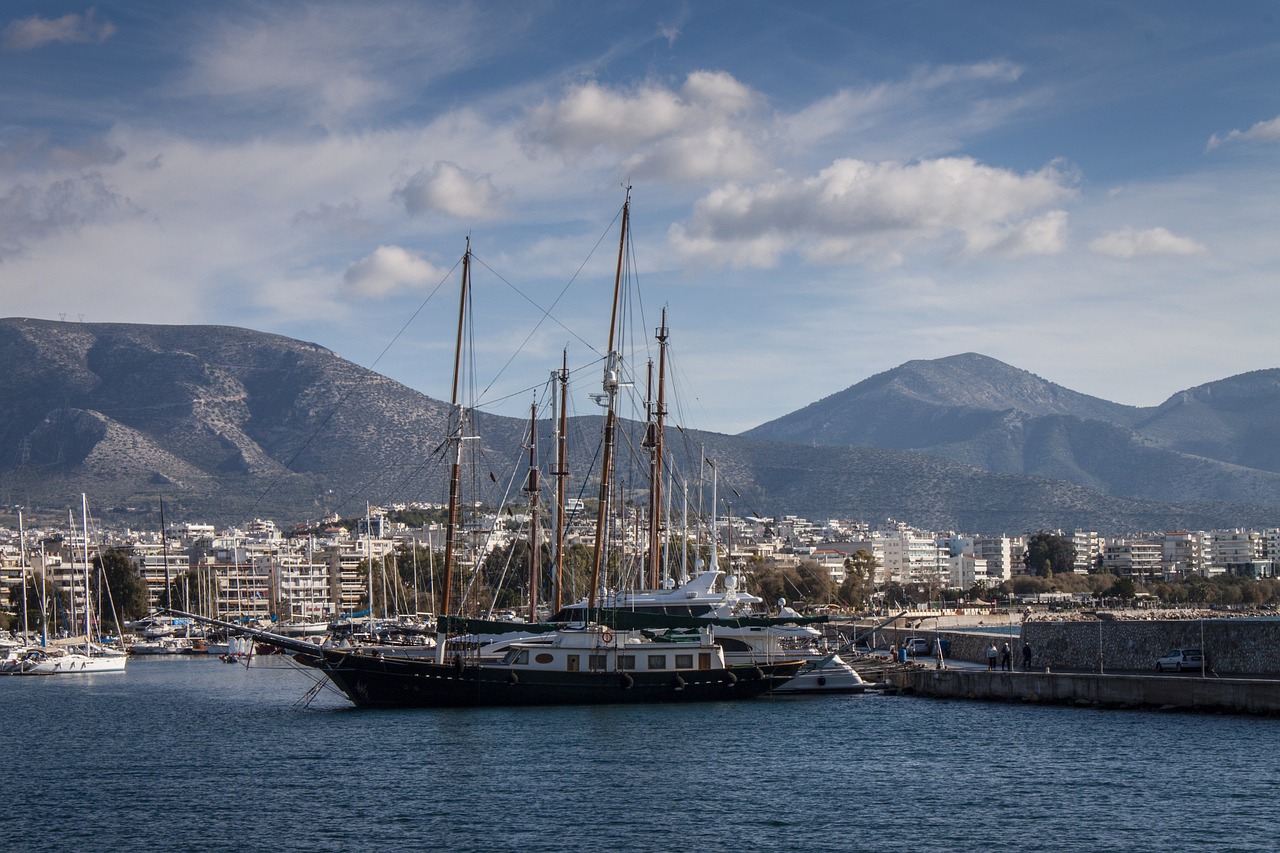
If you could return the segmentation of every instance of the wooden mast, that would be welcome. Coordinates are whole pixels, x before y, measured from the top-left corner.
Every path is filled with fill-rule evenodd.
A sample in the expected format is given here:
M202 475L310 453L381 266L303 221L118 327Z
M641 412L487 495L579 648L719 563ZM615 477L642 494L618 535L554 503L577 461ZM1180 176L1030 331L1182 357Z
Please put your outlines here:
M539 489L537 439L538 428L537 417L537 406L536 401L531 406L529 458L529 467L526 488L530 503L530 523L528 579L529 591L529 605L528 622L533 623L538 622L537 611L540 570Z
M167 531L165 520L163 501L162 495L159 499L160 523L162 542L162 552L164 564L165 591L164 596L164 605L166 610L172 610L171 591L171 584L169 558L167 544Z
M567 466L567 349L562 353L562 366L558 378L560 386L560 403L557 424L557 445L555 525L555 569L552 614L557 613L562 605L562 592L565 532L565 511L568 471Z
M468 236L463 261L454 368L452 384L449 432L448 440L454 443L455 449L450 478L449 497L445 535L443 572L444 582L441 607L437 615L437 661L442 663L445 655L445 631L442 627L451 610L451 589L459 497L464 413L459 402L462 353L469 291L470 241Z
M612 472L615 437L617 392L619 387L620 353L615 350L621 286L629 217L629 202L630 188L628 188L622 212L620 240L605 368L603 378L604 396L607 400L607 411L604 429L601 468L601 479L594 546L593 563L587 598L588 620L592 610L598 606L597 599L607 537L608 506L612 484Z
M652 431L648 442L651 454L650 475L650 505L648 538L649 546L648 585L651 589L659 588L661 580L661 544L663 527L662 510L663 484L663 436L665 409L664 389L666 344L668 333L665 321L666 308L663 308L661 325L654 334L659 344L659 360L657 398L652 417Z

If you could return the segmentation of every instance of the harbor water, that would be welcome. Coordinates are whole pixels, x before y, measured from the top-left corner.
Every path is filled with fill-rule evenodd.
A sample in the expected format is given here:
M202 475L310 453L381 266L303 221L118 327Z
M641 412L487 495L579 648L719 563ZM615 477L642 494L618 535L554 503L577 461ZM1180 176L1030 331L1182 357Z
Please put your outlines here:
M314 674L280 660L247 668L202 658L132 659L125 674L0 679L0 726L7 742L0 834L14 851L245 850L352 851L842 851L1155 850L1274 851L1274 807L1280 799L1280 772L1274 759L1280 721L1264 718L1010 705L880 695L779 698L699 705L388 711L360 711L328 689L302 704Z

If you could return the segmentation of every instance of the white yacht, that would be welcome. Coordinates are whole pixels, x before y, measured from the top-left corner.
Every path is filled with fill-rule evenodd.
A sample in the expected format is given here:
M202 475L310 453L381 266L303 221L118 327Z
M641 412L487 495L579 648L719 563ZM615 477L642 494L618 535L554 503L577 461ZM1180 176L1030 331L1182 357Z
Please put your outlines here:
M85 674L105 672L124 672L126 667L127 654L92 644L83 644L79 646L67 647L49 647L38 650L38 657L28 671L34 674Z

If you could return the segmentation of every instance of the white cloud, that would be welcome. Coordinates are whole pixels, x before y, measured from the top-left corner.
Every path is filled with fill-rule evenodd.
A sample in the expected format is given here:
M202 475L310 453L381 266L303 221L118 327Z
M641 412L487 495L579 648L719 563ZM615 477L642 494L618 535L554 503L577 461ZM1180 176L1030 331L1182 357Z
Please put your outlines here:
M715 190L697 202L690 222L673 226L669 235L678 252L688 259L716 265L774 266L785 251L797 251L809 259L825 262L849 260L893 261L905 254L926 251L928 242L952 233L964 236L970 252L994 250L1006 255L1060 250L1066 215L1041 211L1073 196L1072 175L1056 162L1034 173L1021 174L983 165L969 158L945 158L906 164L841 159L814 176L801 179L786 177L753 186L731 185Z
M500 213L502 194L494 185L489 175L478 175L453 163L440 161L429 170L421 170L404 181L393 193L393 197L402 202L409 213L416 214L428 211L438 211L462 219L492 219Z
M373 253L349 266L343 276L345 282L357 296L384 297L397 291L419 289L438 282L443 279L447 272L402 247L382 245L378 247Z
M113 212L130 209L126 199L98 173L86 173L52 180L42 184L18 184L0 194L0 260L25 251L30 245L66 230L71 230L107 217Z
M1191 238L1177 236L1161 226L1141 231L1129 228L1110 233L1091 242L1088 246L1093 253L1123 259L1130 259L1137 256L1158 255L1191 255L1207 253L1206 247Z
M1280 116L1269 120L1257 122L1247 130L1243 131L1235 129L1222 136L1216 134L1212 135L1206 146L1206 151L1215 149L1225 143L1240 142L1252 142L1273 143L1280 142Z
M988 254L1010 257L1057 254L1066 249L1068 234L1068 213L1062 210L1053 210L1042 215L1011 225L986 228L977 225L967 233L965 251L966 255Z
M96 20L96 9L91 7L83 16L73 13L54 19L34 16L15 20L6 26L0 39L0 46L7 50L20 51L31 50L52 43L101 43L115 34L116 28L113 22Z
M557 102L548 101L529 111L526 136L532 143L550 148L569 158L602 149L620 156L627 177L681 180L745 176L765 167L763 154L745 119L763 103L762 97L725 72L697 71L690 73L679 91L649 83L627 94L591 82L572 88Z
M982 127L1000 123L1007 109L1018 107L1019 101L1008 102L1004 107L987 98L966 97L963 87L972 84L1007 84L1015 82L1022 76L1022 67L1005 61L989 61L966 65L945 65L920 68L905 78L857 88L847 87L814 101L796 112L779 119L782 135L795 144L806 148L831 137L843 139L852 134L863 140L874 131L897 138L902 136L932 138L942 129L954 124L961 130L971 125ZM936 141L927 147L945 147L946 142Z
M284 118L301 113L306 121L332 128L346 127L358 119L376 116L378 108L405 96L405 86L425 86L438 77L458 70L486 53L485 41L472 37L477 13L465 4L350 4L321 2L310 4L265 4L252 14L236 17L212 13L199 38L185 49L191 63L186 75L169 89L177 97L210 96L222 100L220 106L260 115L264 112Z
M50 131L42 131L6 134L0 141L0 171L9 172L27 171L36 172L81 169L117 163L125 156L123 151L100 136L92 136L73 145L53 144Z

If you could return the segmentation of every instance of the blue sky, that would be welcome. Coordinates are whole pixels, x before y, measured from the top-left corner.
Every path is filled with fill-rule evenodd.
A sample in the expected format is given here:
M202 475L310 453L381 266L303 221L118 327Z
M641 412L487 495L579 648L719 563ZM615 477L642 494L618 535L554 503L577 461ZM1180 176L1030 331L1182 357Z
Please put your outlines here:
M911 2L61 3L0 5L0 283L5 315L91 321L237 325L314 341L425 393L447 400L457 261L469 234L476 257L476 377L487 409L518 416L567 346L571 366L589 365L604 346L616 237L610 226L631 184L636 272L645 300L635 328L653 328L665 305L686 422L699 428L738 433L907 361L978 351L1081 392L1132 405L1155 405L1179 390L1253 369L1280 367L1280 8L1272 3ZM594 364L579 387L583 398L599 379Z

